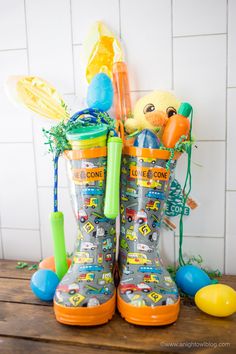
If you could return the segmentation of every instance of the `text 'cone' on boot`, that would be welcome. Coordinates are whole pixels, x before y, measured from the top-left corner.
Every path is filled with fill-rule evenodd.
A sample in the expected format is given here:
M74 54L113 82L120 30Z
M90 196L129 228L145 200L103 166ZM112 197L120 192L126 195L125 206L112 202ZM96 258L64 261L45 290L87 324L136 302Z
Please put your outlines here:
M160 232L161 223L164 212L165 203L167 199L170 185L174 178L174 172L176 164L176 160L170 163L170 168L166 169L169 153L156 149L143 149L131 147L125 149L122 161L121 182L121 230L119 254L119 264L121 279L118 291L118 299L117 305L122 317L129 322L140 325L164 325L174 322L177 318L179 310L179 297L177 287L164 267L160 258L158 248L158 243ZM167 157L163 158L167 153Z

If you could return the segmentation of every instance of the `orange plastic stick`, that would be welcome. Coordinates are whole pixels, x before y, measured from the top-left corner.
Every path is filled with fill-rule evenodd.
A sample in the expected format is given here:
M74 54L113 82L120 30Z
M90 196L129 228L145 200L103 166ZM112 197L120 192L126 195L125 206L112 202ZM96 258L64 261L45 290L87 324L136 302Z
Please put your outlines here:
M124 62L120 61L121 62L115 62L113 66L113 79L114 93L115 109L115 113L116 119L120 120L124 122L127 118L131 116L131 105L130 92L129 85L128 72L126 64Z

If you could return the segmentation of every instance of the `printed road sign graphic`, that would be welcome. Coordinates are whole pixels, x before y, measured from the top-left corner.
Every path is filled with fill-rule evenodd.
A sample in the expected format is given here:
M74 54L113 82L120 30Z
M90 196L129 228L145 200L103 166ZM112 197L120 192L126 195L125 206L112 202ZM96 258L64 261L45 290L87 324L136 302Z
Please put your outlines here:
M149 234L151 231L150 227L148 226L150 225L145 224L139 227L139 229L140 233L145 236Z
M153 291L154 292L152 292L149 294L148 295L149 298L155 303L159 302L162 297L163 296L159 294Z
M73 306L77 306L86 298L82 295L80 294L77 294L73 295L73 296L69 298L69 300Z
M83 226L83 230L84 229L86 233L90 233L92 230L93 232L94 226L91 222L87 221L89 222L85 222L87 223Z

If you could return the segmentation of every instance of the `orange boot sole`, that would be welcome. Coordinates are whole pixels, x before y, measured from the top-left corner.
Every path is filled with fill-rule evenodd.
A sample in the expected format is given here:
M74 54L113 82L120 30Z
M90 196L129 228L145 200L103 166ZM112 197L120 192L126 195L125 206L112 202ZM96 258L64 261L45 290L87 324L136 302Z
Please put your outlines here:
M67 307L57 304L54 300L54 311L57 321L63 324L70 325L86 326L90 326L101 325L106 323L111 319L115 312L116 304L116 292L111 299L105 303L95 307Z
M122 318L124 318L127 322L138 325L149 326L158 326L167 325L173 323L177 320L179 312L180 306L180 298L177 303L171 305L151 307L149 306L145 306L139 307L133 306L127 303L122 299L118 292L117 297L117 306Z

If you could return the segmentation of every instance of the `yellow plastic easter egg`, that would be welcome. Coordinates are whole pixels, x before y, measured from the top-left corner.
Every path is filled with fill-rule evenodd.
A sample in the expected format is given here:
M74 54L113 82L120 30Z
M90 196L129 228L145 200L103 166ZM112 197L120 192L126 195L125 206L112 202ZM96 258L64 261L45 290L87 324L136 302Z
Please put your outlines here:
M236 310L236 291L232 288L226 285L222 284L212 284L202 288L196 293L195 298L195 302L198 308L204 312L210 315L219 317L223 317L232 315Z

